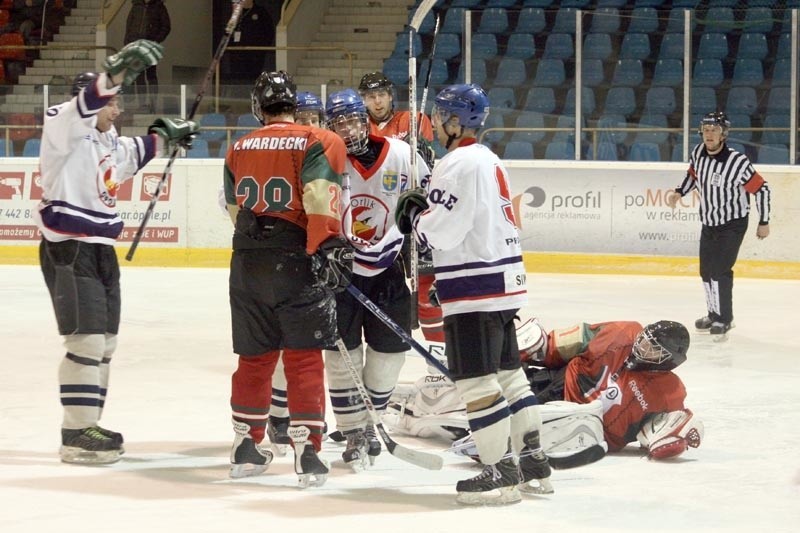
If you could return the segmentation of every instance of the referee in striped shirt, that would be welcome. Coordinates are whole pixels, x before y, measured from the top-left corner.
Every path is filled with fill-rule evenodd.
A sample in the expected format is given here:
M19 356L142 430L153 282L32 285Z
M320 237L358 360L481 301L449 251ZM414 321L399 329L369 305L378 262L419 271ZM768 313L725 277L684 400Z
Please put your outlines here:
M726 340L728 331L734 326L732 304L733 268L748 225L750 206L750 195L754 195L759 215L757 237L762 240L769 235L770 191L768 184L754 168L746 155L729 148L725 143L731 123L724 112L710 112L702 118L699 131L703 141L692 150L689 161L689 169L681 185L666 195L666 203L673 209L681 198L696 188L700 198L700 216L702 224L699 251L699 268L705 291L708 311L707 315L695 321L696 329L701 332L709 332L716 341Z

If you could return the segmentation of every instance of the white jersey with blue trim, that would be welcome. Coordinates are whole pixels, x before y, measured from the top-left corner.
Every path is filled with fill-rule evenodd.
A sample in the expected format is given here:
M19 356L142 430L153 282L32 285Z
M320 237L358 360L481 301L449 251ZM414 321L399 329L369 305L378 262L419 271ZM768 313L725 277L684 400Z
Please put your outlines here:
M371 142L381 142L383 146L375 163L367 170L354 156L348 156L346 163L342 218L343 233L354 248L354 273L366 277L376 276L393 264L401 250L404 240L395 223L394 214L399 194L409 188L411 171L409 145L401 140L371 136ZM427 177L430 173L422 158L416 158L419 178Z
M508 174L498 157L484 145L475 143L474 139L464 139L460 146L437 161L430 180L428 196L429 208L417 219L414 229L420 242L432 249L437 291L444 316L474 312L486 312L517 309L527 305L526 275L519 236L512 204Z
M157 143L155 134L138 137L120 137L113 126L104 133L96 129L97 115L119 91L119 87L106 88L107 80L105 73L101 73L96 80L69 101L47 109L44 120L40 160L41 183L43 190L43 197L34 216L37 224L43 235L49 241L75 240L113 245L123 228L123 223L116 209L116 194L121 184L134 176L136 172L155 156Z

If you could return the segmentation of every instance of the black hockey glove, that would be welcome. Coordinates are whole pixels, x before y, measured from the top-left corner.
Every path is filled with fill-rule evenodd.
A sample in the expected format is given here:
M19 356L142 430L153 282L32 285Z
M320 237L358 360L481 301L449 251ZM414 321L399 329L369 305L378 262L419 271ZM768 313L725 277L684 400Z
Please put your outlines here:
M177 146L190 150L193 141L199 130L199 126L197 122L178 118L161 117L156 119L148 128L148 133L155 133L164 141L164 153L170 153Z
M436 155L431 143L424 138L420 137L417 142L417 151L420 156L425 162L429 169L432 170L434 166Z
M339 237L334 237L323 242L312 258L312 266L320 282L335 293L343 292L351 283L353 263L353 249L345 240Z
M403 234L411 234L414 222L421 212L428 208L425 189L418 188L405 191L398 198L395 213L395 221L398 228Z
M441 307L441 303L438 296L438 290L437 292L436 282L434 281L431 285L428 294L429 301L432 306L439 308Z

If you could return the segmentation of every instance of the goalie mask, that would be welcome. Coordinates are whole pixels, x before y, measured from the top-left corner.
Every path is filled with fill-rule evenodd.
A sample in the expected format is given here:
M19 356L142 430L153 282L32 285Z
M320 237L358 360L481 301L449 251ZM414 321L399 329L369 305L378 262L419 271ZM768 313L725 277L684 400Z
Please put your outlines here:
M631 354L624 365L630 370L651 371L670 371L682 364L687 358L687 353L690 342L688 330L681 323L670 321L661 321L648 325L641 331L634 342Z
M293 113L297 104L296 87L290 75L282 70L275 72L262 72L256 81L251 94L251 107L252 113L261 124L267 124L264 115L279 115L285 113Z
M349 154L359 155L365 153L367 149L369 130L368 117L366 107L361 97L352 88L330 94L326 103L325 112L327 119L327 127L341 137L344 141Z

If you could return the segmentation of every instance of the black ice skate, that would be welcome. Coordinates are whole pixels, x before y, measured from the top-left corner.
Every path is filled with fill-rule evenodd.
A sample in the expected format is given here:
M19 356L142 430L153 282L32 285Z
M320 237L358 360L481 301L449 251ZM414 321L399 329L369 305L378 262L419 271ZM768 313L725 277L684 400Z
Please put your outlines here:
M287 432L289 427L289 419L270 416L267 431L267 435L269 439L271 448L275 455L281 457L285 456L288 450L292 445L292 441Z
M324 460L320 459L312 443L307 440L310 433L309 427L303 426L293 426L288 429L288 434L293 442L295 457L295 471L298 476L298 483L300 488L306 488L310 486L321 486L326 482L329 471L329 465Z
M370 465L374 465L375 459L381 452L381 443L377 435L376 430L374 425L370 424L366 427L364 434L367 445L367 453Z
M66 463L87 464L109 464L118 461L122 454L121 445L114 439L103 434L95 427L79 429L62 429L62 445L60 449L61 461Z
M249 434L249 426L244 423L234 421L234 428L236 435L232 448L231 455L231 468L229 474L231 478L235 479L259 475L267 470L274 457L272 452L256 443Z
M554 490L549 480L551 473L551 469L547 457L540 446L539 431L532 431L525 435L523 439L525 446L520 454L519 465L521 480L520 489L522 492L535 494L552 494Z
M365 430L359 428L342 432L346 439L346 449L342 454L342 458L345 463L350 466L356 471L361 471L366 467L368 460L368 447L365 435Z
M93 427L95 429L105 436L112 439L119 447L120 451L120 454L124 454L125 451L123 446L124 442L123 434L110 430L106 429L98 425Z
M459 504L470 505L504 505L516 503L522 500L518 487L520 480L519 468L512 456L508 455L496 464L485 466L483 470L478 476L457 482L456 489L458 494L456 500Z
M697 332L704 333L709 333L713 322L708 316L705 316L700 318L695 321L695 327Z
M726 341L728 338L728 334L729 330L736 326L732 323L714 322L710 327L709 334L710 332L713 342L719 342Z

